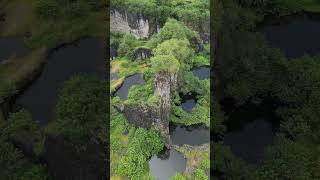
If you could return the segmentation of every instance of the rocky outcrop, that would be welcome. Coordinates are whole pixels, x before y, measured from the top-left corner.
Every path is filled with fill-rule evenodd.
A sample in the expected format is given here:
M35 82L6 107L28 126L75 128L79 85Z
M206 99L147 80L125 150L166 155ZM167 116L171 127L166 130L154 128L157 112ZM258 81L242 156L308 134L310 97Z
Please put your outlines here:
M184 170L184 175L189 176L191 176L200 164L202 160L201 156L199 156L200 154L205 153L210 153L210 144L205 144L198 146L193 146L185 144L181 146L175 145L174 144L174 148L179 152L183 154L186 159L187 157L187 164L185 172Z
M163 138L167 148L170 148L171 144L170 136L169 131L169 119L171 108L171 97L174 91L176 90L177 86L177 74L175 73L164 72L160 72L156 74L154 84L155 82L155 93L159 98L159 110L160 114L158 123L156 122L158 129L162 137Z
M155 87L155 94L158 98L157 106L151 106L147 104L124 104L124 113L129 123L137 127L149 128L153 127L159 131L162 138L167 148L171 148L171 143L169 131L169 119L171 108L171 97L177 86L177 74L175 73L164 72L160 72L155 75L155 79L154 83Z
M140 14L133 13L123 10L112 9L110 12L110 31L112 32L127 33L131 33L137 37L138 38L148 38L150 33L149 30L149 20Z
M118 49L119 45L118 44L114 42L114 44L113 42L110 46L110 60L114 60L118 55Z
M124 112L125 116L130 124L134 125L135 127L150 128L152 127L153 123L157 121L157 119L159 116L159 112L155 109L149 106L144 105L132 104L126 104L124 107Z
M195 50L196 53L198 53L202 51L203 51L204 47L203 46L203 41L200 39L195 37L190 40L190 41L192 45Z
M151 49L145 48L138 48L136 49L135 50L133 55L133 59L136 60L141 60L150 58L152 56L152 52Z

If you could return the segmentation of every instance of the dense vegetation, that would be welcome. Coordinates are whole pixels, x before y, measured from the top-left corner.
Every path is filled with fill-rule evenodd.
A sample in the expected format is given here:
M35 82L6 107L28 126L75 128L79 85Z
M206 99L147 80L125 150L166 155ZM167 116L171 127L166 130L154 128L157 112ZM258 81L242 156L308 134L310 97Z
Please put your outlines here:
M85 75L75 76L70 78L70 80L66 81L63 88L60 93L56 107L57 120L51 124L47 131L51 133L62 135L68 142L76 146L81 146L85 145L90 141L99 141L105 142L106 140L105 124L107 120L107 112L104 107L107 107L106 94L107 88L106 82L93 76Z
M0 3L0 14L5 16L5 20L1 28L0 37L16 36L23 37L26 44L31 50L29 54L24 57L10 57L8 63L1 64L0 69L0 96L5 97L14 94L21 89L20 85L22 84L39 69L44 61L46 50L57 47L62 44L69 43L80 38L87 37L99 37L101 38L106 36L106 26L104 25L106 13L107 1L103 0L30 0L21 1L19 0L2 0Z
M23 109L15 113L11 114L9 119L0 125L1 133L0 137L1 145L0 149L1 153L0 162L1 167L0 174L5 179L37 179L42 180L49 179L47 170L45 164L39 164L40 155L44 152L44 143L48 135L62 136L66 143L70 144L76 149L86 148L89 143L93 141L104 143L106 142L106 133L105 129L106 119L106 86L105 82L92 76L84 75L72 77L70 80L66 81L64 87L61 91L56 107L57 116L57 120L52 122L48 127L40 127L37 121L33 120L31 113ZM24 144L21 150L13 145L18 142ZM32 152L22 152L27 150L29 145L33 146Z
M267 46L261 35L255 31L256 24L267 15L281 16L297 12L302 7L296 4L300 1L241 1L228 0L224 1L215 1L214 13L216 17L214 31L218 40L217 59L214 64L217 81L217 97L220 102L226 98L234 98L237 108L249 102L259 105L265 99L270 98L277 102L278 106L275 112L280 118L280 127L275 143L266 148L265 157L259 166L250 164L232 154L229 148L221 142L217 142L215 146L213 166L216 178L223 179L319 179L319 139L319 109L320 101L319 97L320 65L319 57L304 56L296 59L289 59L279 50ZM223 116L219 116L217 121L219 128L215 128L215 135L223 135L225 130L222 123ZM216 111L221 112L218 105ZM218 9L222 7L223 11Z
M111 0L111 7L119 9L125 9L139 14L140 13L148 17L152 20L154 20L165 23L168 17L177 17L179 20L191 25L192 26L197 26L202 24L207 23L210 15L208 7L210 6L209 1L205 0L197 0L193 1L181 0L133 0Z
M129 90L127 99L123 100L116 96L111 98L111 120L110 124L111 164L111 179L124 178L129 177L133 179L153 179L148 164L149 158L159 153L165 147L156 128L145 129L136 127L128 123L123 113L123 106L143 106L146 108L158 108L158 98L155 94L154 80L156 74L167 73L176 73L178 76L178 83L180 87L173 95L171 106L171 110L170 121L187 125L203 123L210 127L210 110L209 106L210 102L209 79L201 80L191 72L191 68L206 66L210 65L209 58L209 44L204 44L202 49L198 52L197 47L194 41L200 41L200 37L198 32L192 30L188 23L189 19L182 19L182 17L204 18L208 18L208 1L153 1L149 0L143 1L135 1L128 0L124 1L111 1L112 8L123 9L127 9L132 12L141 13L149 18L162 18L157 20L165 23L159 32L154 34L149 39L138 39L129 33L125 34L111 33L111 39L110 44L119 44L118 57L111 61L111 73L117 74L117 78L111 81L111 92L115 92L121 85L125 78L136 73L142 73L145 81L144 85L133 85ZM184 154L190 158L203 159L197 169L189 175L179 173L172 179L185 179L189 178L204 179L208 179L206 172L209 170L209 151L197 151L192 153L187 151ZM197 94L197 105L192 110L190 114L184 111L181 106L181 94L190 94L192 93ZM151 50L153 56L143 59L136 59L135 52L140 48ZM199 20L192 19L193 23ZM196 16L190 16L193 12Z

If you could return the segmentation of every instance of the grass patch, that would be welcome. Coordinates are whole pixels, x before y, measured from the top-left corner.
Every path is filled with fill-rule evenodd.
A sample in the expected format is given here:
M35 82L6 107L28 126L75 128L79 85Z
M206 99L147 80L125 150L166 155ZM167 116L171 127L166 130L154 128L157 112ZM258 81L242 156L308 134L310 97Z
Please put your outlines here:
M5 97L13 94L19 90L19 85L20 83L25 81L32 76L33 73L40 68L41 64L44 60L43 56L45 53L45 48L43 48L35 50L28 55L24 57L20 58L13 58L9 59L7 63L0 65L0 97Z
M210 146L209 144L205 144L203 145L194 147L192 146L187 145L179 146L174 146L175 149L184 155L185 158L187 158L187 162L186 169L184 174L190 177L191 176L195 173L196 170L201 170L205 172L209 171L210 169Z
M80 18L77 17L69 19L63 15L61 17L54 19L44 19L39 17L35 12L36 1L32 0L12 0L12 1L5 3L0 4L3 10L6 15L6 20L4 24L4 28L0 36L11 36L24 35L27 33L32 33L28 44L30 47L37 48L46 45L47 47L52 48L58 45L63 43L67 43L84 36L105 37L106 28L105 24L106 20L106 14L104 8L98 11L90 11L87 16L84 16Z
M303 9L308 12L315 13L320 13L320 4L319 0L318 2L314 0L304 0L302 4L303 4Z
M120 87L124 81L126 77L137 73L143 73L148 69L147 64L145 61L134 62L125 58L120 58L122 59L118 59L111 61L111 73L118 73L119 77L115 80L111 80L110 85L110 92L113 93L116 89Z
M5 3L3 3L3 10L6 15L6 20L3 26L3 29L1 33L1 36L11 36L22 35L28 32L31 23L29 22L34 22L36 21L33 13L33 5L34 5L33 1L19 0L12 0L12 1Z

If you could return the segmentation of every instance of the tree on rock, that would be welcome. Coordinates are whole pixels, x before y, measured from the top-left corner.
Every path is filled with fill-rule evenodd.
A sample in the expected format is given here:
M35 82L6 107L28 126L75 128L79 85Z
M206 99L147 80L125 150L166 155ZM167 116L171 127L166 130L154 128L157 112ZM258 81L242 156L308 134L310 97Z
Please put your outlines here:
M179 61L172 55L159 55L152 58L151 57L152 68L153 72L157 73L160 72L166 72L175 73L179 71L180 65Z

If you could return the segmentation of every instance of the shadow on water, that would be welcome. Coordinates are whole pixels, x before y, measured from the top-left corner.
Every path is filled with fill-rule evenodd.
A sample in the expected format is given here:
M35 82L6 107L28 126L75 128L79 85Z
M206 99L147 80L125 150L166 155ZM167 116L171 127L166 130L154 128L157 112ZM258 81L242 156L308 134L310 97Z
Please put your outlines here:
M320 22L319 18L312 17L311 15L302 15L298 16L291 16L284 18L276 20L270 21L267 20L259 29L264 35L271 47L278 48L284 51L288 58L296 58L304 55L305 54L315 55L319 55L320 50L319 41L320 43L320 38L319 34L320 30Z
M103 42L100 40L92 38L79 40L73 43L64 45L51 51L47 58L47 62L39 78L34 81L24 92L17 97L15 104L15 109L22 107L26 109L32 113L34 119L38 121L42 124L45 124L54 118L54 111L59 91L62 87L64 82L74 75L84 73L96 75L101 78L105 78L105 56L103 48Z
M182 173L186 168L186 160L181 153L180 153L173 149L167 150L169 149L165 149L158 154L160 155L156 155L152 157L149 161L149 165L152 175L158 180L168 180L177 173L180 172Z
M181 102L182 109L187 112L190 113L194 107L195 107L197 102L196 95L197 94L193 93L191 94L185 94L187 95L180 94Z
M134 75L127 77L124 81L121 87L116 91L115 95L120 97L123 101L124 100L127 98L128 94L128 93L130 89L133 85L141 84L145 84L145 80L144 80L142 75L140 74L134 74Z
M200 80L209 79L210 75L210 68L208 67L199 67L201 68L196 68L192 70L193 74L199 78Z
M189 145L199 145L203 144L211 142L210 141L210 130L204 124L198 125L185 126L180 124L172 124L171 122L170 127L170 136L173 144L178 145L188 144Z
M0 38L0 63L12 57L23 57L23 56L27 55L30 50L26 45L23 38L21 37L2 37L4 38Z
M230 146L234 154L249 162L254 163L259 163L263 159L265 148L269 145L273 144L275 134L279 127L279 120L273 113L274 109L274 105L269 102L265 102L258 106L250 104L245 105L236 109L229 113L226 122L227 132L224 137L224 143Z

